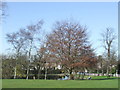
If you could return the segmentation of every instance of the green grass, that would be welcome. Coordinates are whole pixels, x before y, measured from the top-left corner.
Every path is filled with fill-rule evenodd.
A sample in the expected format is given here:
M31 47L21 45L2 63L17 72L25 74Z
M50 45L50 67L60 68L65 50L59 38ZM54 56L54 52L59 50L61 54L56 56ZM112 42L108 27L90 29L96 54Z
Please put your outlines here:
M93 80L94 79L98 80L111 79L117 79L117 77L113 77L101 76L91 76Z
M15 79L3 79L2 82L2 87L5 88L118 88L118 79L114 79L102 80L33 80L17 79L13 80Z

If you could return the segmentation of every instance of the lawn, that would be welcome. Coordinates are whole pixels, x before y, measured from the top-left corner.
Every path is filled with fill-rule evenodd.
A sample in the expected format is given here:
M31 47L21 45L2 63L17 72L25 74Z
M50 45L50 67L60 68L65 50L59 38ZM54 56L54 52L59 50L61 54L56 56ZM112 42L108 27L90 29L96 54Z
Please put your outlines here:
M3 80L2 81L2 87L5 88L118 88L118 79L114 79L102 80L39 80L35 79L37 80L33 80L17 79L13 80L15 79L5 79Z

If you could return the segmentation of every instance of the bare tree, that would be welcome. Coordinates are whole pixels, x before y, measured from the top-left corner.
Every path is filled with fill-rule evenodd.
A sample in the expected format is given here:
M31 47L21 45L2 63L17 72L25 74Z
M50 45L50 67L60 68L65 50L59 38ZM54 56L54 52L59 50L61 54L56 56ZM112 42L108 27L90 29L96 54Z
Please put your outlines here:
M39 80L40 76L41 70L43 70L45 66L45 61L44 57L45 59L46 48L43 47L45 46L41 46L40 49L36 48L37 50L37 54L35 56L34 65L36 66L38 73L37 77Z
M24 39L19 37L19 33L14 33L10 34L7 34L7 38L8 42L12 44L13 48L13 52L15 50L16 57L16 61L13 63L15 63L14 70L14 80L16 77L16 70L17 62L21 53L21 50L24 44L25 40Z
M7 3L5 2L0 1L0 20L1 22L2 18L6 17L7 14L6 13Z
M61 63L62 67L68 72L69 72L70 76L72 76L72 73L75 69L76 68L80 67L83 68L83 72L85 69L86 68L91 65L92 68L92 64L96 64L94 63L95 61L93 51L92 52L91 46L88 41L86 31L86 27L83 27L77 23L75 23L67 21L62 21L64 22L56 22L55 27L53 31L54 32L50 34L47 39L48 51L51 53L49 53L52 58L56 58L55 61Z
M41 27L43 23L43 22L41 19L37 24L33 25L35 24L27 26L27 28L23 30L20 31L24 33L26 29L27 34L26 32L26 34L27 40L26 40L28 43L26 50L28 52L26 53L28 56L29 61L33 61L31 60L32 56L32 51L33 51L35 46L35 42L38 38L37 39L36 34L40 34L41 30L42 27ZM29 68L29 64L27 70L27 78L25 79L28 79Z
M7 34L7 38L8 42L12 44L13 48L14 52L15 50L16 56L15 68L14 73L14 80L16 77L16 69L17 63L19 59L19 56L22 54L26 54L24 55L28 56L29 63L31 61L32 53L31 54L33 47L34 49L34 43L36 39L35 35L39 32L40 32L42 24L43 24L43 22L41 19L37 24L33 25L29 25L28 27L24 29L20 29L18 32L10 34ZM29 68L29 64L28 62L27 75L27 80L28 78Z
M44 68L45 71L45 78L44 78L45 80L47 79L47 71L48 71L48 69L51 66L52 61L51 58L53 59L52 56L50 54L49 50L48 50L48 44L45 43L43 46L41 46L40 50L39 50L39 57L41 57L39 58L39 63L41 64L42 68ZM39 72L38 75L39 75ZM50 57L51 57L51 58ZM40 70L40 69L39 70Z
M102 38L104 45L104 47L107 53L107 74L108 76L110 69L109 71L110 67L111 55L112 44L113 46L114 41L116 38L115 34L112 29L113 28L106 28L106 30L103 34L102 32L102 36L103 40Z

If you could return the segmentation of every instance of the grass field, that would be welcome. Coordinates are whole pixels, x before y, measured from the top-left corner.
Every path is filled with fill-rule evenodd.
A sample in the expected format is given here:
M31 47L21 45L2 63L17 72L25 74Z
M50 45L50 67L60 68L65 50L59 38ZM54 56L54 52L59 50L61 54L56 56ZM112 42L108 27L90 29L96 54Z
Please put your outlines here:
M2 80L2 87L5 88L118 88L118 79L110 79L106 80L106 79L97 80L98 78L99 77L95 77L96 80L36 80L38 79L34 80L33 80L17 79L13 80L15 79L6 79ZM103 78L102 76L101 78Z

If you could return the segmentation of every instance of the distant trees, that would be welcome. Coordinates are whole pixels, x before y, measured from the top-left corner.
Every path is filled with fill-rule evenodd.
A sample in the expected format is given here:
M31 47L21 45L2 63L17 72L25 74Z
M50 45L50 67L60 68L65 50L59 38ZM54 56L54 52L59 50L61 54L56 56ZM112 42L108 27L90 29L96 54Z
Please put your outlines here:
M16 60L15 55L2 55L2 78L8 78L6 79L14 78L14 72L15 66L16 62L15 64ZM25 56L20 56L16 66L17 71L16 69L16 76L19 77L25 77L26 76L25 71L27 61L27 57Z
M118 68L117 66L118 72L116 73L120 74L120 60L118 60Z
M5 55L3 56L1 56L2 64L2 78L7 78L7 79L11 78L13 74L13 69L14 65L13 61L14 63L14 58L10 56L11 57L9 57Z
M46 81L47 75L47 70L49 66L50 60L49 51L46 49L48 49L47 44L46 46L45 44L41 46L39 51L38 52L38 58L37 62L38 70L38 80L40 76L40 72L42 71L43 68L45 72L45 76L44 78Z
M51 33L46 35L45 39L42 41L41 35L43 22L42 19L35 24L32 24L25 27L16 32L7 34L7 40L12 46L12 55L14 55L9 57L5 56L3 59L3 67L2 65L3 73L3 78L9 78L14 77L14 79L21 76L22 77L26 77L24 78L29 79L29 76L33 76L39 79L41 79L41 74L45 74L42 77L46 80L48 77L48 73L50 73L50 69L54 71L59 65L61 70L57 72L61 72L65 74L69 74L70 75L70 79L74 79L74 76L78 76L77 79L84 79L85 71L87 70L88 72L93 70L98 70L98 72L103 74L107 72L107 74L111 73L115 73L116 68L116 59L117 57L115 52L111 49L112 47L113 41L115 40L115 36L112 31L111 33L111 28L107 28L106 32L102 34L102 39L104 43L104 47L107 52L107 59L102 55L96 56L96 55L93 48L88 39L87 30L87 28L83 26L76 22L70 21L57 21L54 25L53 29ZM82 72L81 77L75 74L79 73L77 72ZM5 74L9 74L10 75L5 75ZM40 43L39 47L38 43ZM31 71L32 69L32 73L31 75Z
M103 76L106 71L106 68L107 64L105 58L101 55L99 55L98 58L97 63L98 61L98 73L102 73Z

